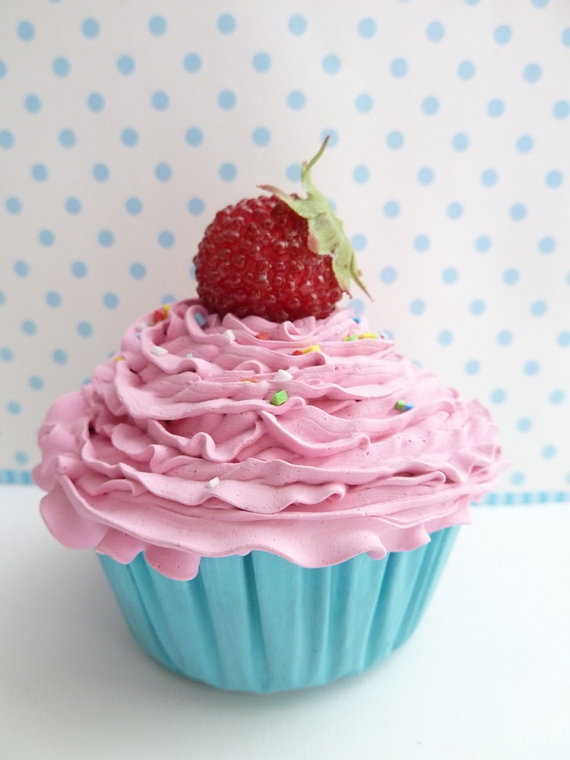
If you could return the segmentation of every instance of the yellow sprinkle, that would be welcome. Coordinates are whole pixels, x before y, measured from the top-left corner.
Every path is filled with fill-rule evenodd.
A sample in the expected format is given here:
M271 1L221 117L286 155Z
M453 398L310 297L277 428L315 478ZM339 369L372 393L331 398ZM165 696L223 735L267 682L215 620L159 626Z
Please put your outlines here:
M315 344L311 346L310 346L305 349L302 350L303 355L304 354L316 351L320 351L321 349L320 345L319 344Z
M172 304L167 304L163 306L163 311L165 316L167 316Z
M256 383L258 382L256 378L254 377L250 377L248 378L244 378L243 377L242 382Z
M114 361L117 362L125 359L124 358L122 355L116 355L118 356L114 357Z
M372 339L377 339L378 337L376 333L372 332L364 332L366 333L362 333L357 336L361 339L371 338Z

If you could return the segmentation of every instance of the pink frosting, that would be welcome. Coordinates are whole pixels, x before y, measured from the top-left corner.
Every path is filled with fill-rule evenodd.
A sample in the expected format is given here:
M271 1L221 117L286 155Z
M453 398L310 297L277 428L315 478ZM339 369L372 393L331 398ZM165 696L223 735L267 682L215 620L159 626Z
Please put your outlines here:
M329 566L364 552L377 559L392 551L411 550L429 541L429 532L470 521L470 502L483 496L501 467L500 450L495 442L496 431L487 411L476 401L466 402L453 390L397 353L392 342L379 336L346 339L367 331L365 323L357 324L349 309L339 310L324 320L310 318L279 324L260 318L210 315L197 300L174 303L165 319L153 323L152 314L126 330L119 355L96 367L91 383L55 401L39 434L43 461L34 470L35 481L48 492L41 503L42 516L55 537L71 548L93 547L125 564L143 550L150 565L169 577L188 580L196 574L201 556L216 557L258 550L270 551L304 567ZM283 404L270 403L275 393L285 390L288 398ZM413 405L408 411L395 408L398 399Z

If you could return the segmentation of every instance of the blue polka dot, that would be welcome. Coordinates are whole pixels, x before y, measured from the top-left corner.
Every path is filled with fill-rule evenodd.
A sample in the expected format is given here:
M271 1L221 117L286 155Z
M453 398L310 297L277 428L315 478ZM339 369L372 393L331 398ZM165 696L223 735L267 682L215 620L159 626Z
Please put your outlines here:
M11 148L14 143L14 136L10 131L6 130L2 130L0 133L0 147L7 148Z
M496 338L497 343L501 346L507 346L511 344L513 340L513 335L511 331L505 329L498 332Z
M442 23L438 21L434 21L429 23L426 29L426 35L429 40L433 42L438 42L442 40L445 32L444 27Z
M29 42L33 40L35 36L35 28L33 24L27 21L23 21L18 24L17 29L17 33L19 38L23 41Z
M538 373L540 368L538 362L534 360L528 360L523 366L523 373L528 376L532 376Z
M520 278L520 274L518 270L514 268L511 268L504 271L502 278L504 283L511 285L518 283Z
M570 47L570 27L566 27L561 34L561 40L562 44L566 47Z
M119 300L118 296L115 293L109 292L103 295L103 304L108 308L115 308L118 306Z
M540 239L538 243L538 249L541 253L546 254L550 254L555 250L556 244L555 240L551 237L545 237Z
M503 403L506 399L506 390L499 388L492 391L490 395L490 402L498 404Z
M92 325L86 321L82 321L77 324L77 331L80 336L85 337L89 337L92 335L93 331Z
M337 132L334 128L327 128L321 132L321 141L322 143L327 136L329 138L328 145L329 148L335 147L339 141L339 136Z
M225 110L229 110L235 107L237 100L236 96L234 92L230 90L226 90L219 93L218 98L218 103L221 108Z
M566 347L570 346L570 331L561 331L557 337L557 344L561 347L567 348Z
M271 134L268 128L262 127L258 127L253 131L252 135L252 139L255 144L261 147L269 144L271 138Z
M454 339L453 333L449 330L441 330L437 337L438 343L443 346L450 346Z
M198 54L194 53L190 53L185 56L184 61L184 68L190 73L195 73L199 71L201 67L202 63L201 58Z
M329 54L323 59L322 63L322 67L325 73L333 75L339 73L341 66L341 62L337 55Z
M516 425L516 429L520 432L527 432L531 430L532 426L532 421L527 417L522 417L517 420Z
M287 104L290 109L295 110L300 110L304 108L306 100L305 95L300 91L291 91L287 97Z
M117 68L120 73L124 75L128 75L132 74L135 68L135 62L132 56L124 54L120 56L117 60Z
M263 52L258 52L253 56L252 63L253 67L256 71L260 73L264 73L268 71L271 67L271 58L267 53Z
M56 291L48 291L45 296L46 303L51 307L56 308L61 305L62 299L60 293Z
M497 44L505 44L509 42L512 36L512 32L511 28L507 25L501 25L496 27L493 34L494 39Z
M64 77L68 75L70 71L70 63L66 58L62 57L57 57L52 64L52 69L55 75L60 77Z
M59 141L63 148L70 148L75 146L76 140L76 135L72 130L68 129L63 129L59 134Z
M367 166L360 165L354 168L353 173L353 178L356 183L361 184L367 183L370 177L370 172Z
M0 78L4 78L6 76L7 72L7 68L5 64L1 59L0 61Z
M13 360L14 356L12 349L8 347L4 347L0 348L0 360L4 361L5 362L9 362Z
M473 375L478 374L480 370L480 365L479 361L473 359L466 362L464 366L464 370L466 374Z
M540 78L542 73L541 68L537 63L531 63L524 67L523 73L523 77L526 82L531 83L536 83Z
M401 58L396 58L391 62L390 67L390 72L392 76L400 78L405 76L408 72L409 67L408 63L405 59Z
M28 379L28 384L31 389L36 390L41 390L44 386L44 380L40 376L34 375Z
M374 19L369 17L365 17L360 20L358 24L357 30L359 35L365 39L369 39L373 37L376 33L377 29L377 25Z
M188 210L192 215L197 216L201 215L204 211L205 207L204 201L200 198L191 198L188 203Z
M541 450L541 456L545 459L550 459L555 458L557 454L557 450L556 446L552 445L545 445Z
M98 234L97 239L99 244L104 247L109 247L113 245L114 241L114 236L112 232L108 230L101 230Z
M397 274L396 270L392 267L384 267L380 273L380 278L383 283L387 284L391 284L395 282L397 278Z
M462 61L459 65L457 69L457 73L459 78L466 81L472 79L475 73L475 68L474 64L470 61Z
M24 465L28 463L29 459L28 455L26 452L22 451L17 451L14 455L14 460L20 465Z
M424 185L428 185L432 183L434 179L434 173L432 169L428 167L422 167L417 174L417 179L420 184Z
M236 20L234 16L228 13L226 13L219 16L217 20L217 28L220 33L225 34L230 34L234 32L236 28Z
M525 218L527 213L527 209L525 205L521 203L516 203L511 206L509 210L509 215L512 220L516 221L520 221Z
M549 403L554 405L558 405L564 402L565 398L565 392L560 389L554 389L549 395Z
M512 485L520 485L524 482L525 478L525 474L519 471L517 471L512 473L510 477L510 481Z
M172 176L172 169L169 164L164 163L160 163L155 168L155 177L160 181L166 182L170 180Z
M301 166L298 164L292 164L287 167L286 174L287 177L290 181L295 183L299 181L301 177Z
M94 39L98 37L100 32L100 26L97 20L92 18L88 18L83 21L81 29L84 36L89 39Z
M35 322L31 320L24 320L21 324L21 328L24 333L28 335L34 335L37 331L37 326Z
M533 6L537 8L537 9L541 9L547 6L550 0L531 0Z
M80 261L75 261L71 266L71 271L74 277L80 278L84 277L87 273L87 267L85 263Z
M22 209L22 205L20 199L13 197L9 197L5 203L5 207L8 213L13 214L19 214Z
M372 109L373 105L373 101L370 95L364 93L357 96L355 100L355 106L357 110L362 113L367 113Z
M0 306L5 304L6 302L6 297L3 291L0 290Z
M469 145L469 139L467 135L462 133L457 133L452 139L452 146L454 150L459 151L463 151L467 149Z
M28 112L33 114L37 113L41 110L42 104L40 99L36 94L31 94L25 97L24 103L24 107Z
M143 263L137 262L133 262L129 269L130 275L135 279L143 279L146 275L146 269Z
M41 164L37 164L33 166L31 171L33 179L37 181L45 181L48 176L48 171L45 165Z
M68 355L64 350L60 349L55 349L52 354L52 358L54 363L62 365L66 363L68 359Z
M187 144L192 146L196 146L200 145L203 141L204 136L202 130L197 127L192 127L187 130L185 137Z
M421 106L422 110L425 114L430 116L436 114L439 109L439 102L437 98L433 96L428 96L423 99Z
M492 241L488 236L479 236L475 242L475 246L476 250L483 253L488 251L491 247Z
M94 177L97 181L106 181L109 177L110 173L108 167L104 164L101 163L94 165L92 172Z
M225 163L220 166L219 175L223 180L228 181L232 181L236 178L237 174L237 169L235 165L231 163Z
M121 140L124 145L128 147L133 147L137 145L139 139L138 134L136 130L132 128L127 128L122 131L121 136Z
M161 15L155 15L149 20L148 25L149 32L154 36L162 36L166 32L167 26L166 20Z
M495 98L488 102L487 110L488 114L492 117L498 117L502 115L505 109L504 103L501 99Z
M160 111L164 111L168 109L169 103L169 97L166 93L162 91L158 91L153 94L151 98L151 104L154 109Z
M415 250L419 252L424 252L428 250L430 245L430 241L429 237L424 234L420 234L414 238L413 245Z
M367 245L367 240L365 236L359 233L357 233L352 236L350 241L353 249L356 253L365 249Z
M131 197L126 200L125 205L127 212L132 215L138 215L142 210L142 204L139 198L135 197Z
M80 213L82 209L82 205L80 200L75 197L69 197L65 202L65 210L72 215L76 215Z
M290 17L288 21L288 28L291 33L297 36L304 34L307 28L307 22L304 16L299 14L295 14Z
M459 219L463 214L463 207L460 203L456 202L451 202L448 206L446 210L446 214L450 219L455 220Z
M553 188L557 188L562 184L563 180L563 176L561 172L557 170L553 170L548 172L545 178L545 182L548 187Z
M515 144L516 150L521 153L526 153L531 151L534 145L534 141L532 137L528 135L521 135L517 140Z
M174 244L175 238L172 232L168 231L161 231L158 236L158 242L161 247L166 248L171 248Z
M404 137L402 133L398 131L393 131L387 135L386 142L389 148L393 150L397 150L401 148L404 144Z
M395 201L389 201L384 204L383 211L384 215L389 219L393 219L399 216L400 212L400 205Z
M542 316L546 313L547 309L547 304L542 300L537 300L531 304L530 309L530 313L534 316Z
M424 313L426 306L425 302L421 299L415 299L411 301L409 308L410 311L413 315L418 316Z
M498 177L497 172L493 169L485 169L481 175L481 183L487 187L491 187L495 185L497 181Z
M558 119L562 119L567 118L570 113L570 104L568 101L560 100L553 105L552 112L554 117Z
M6 403L5 407L8 414L13 415L17 415L21 413L22 409L21 404L17 401L11 400Z
M39 242L43 245L47 247L51 246L55 241L55 237L52 231L46 229L40 231L38 237Z
M28 263L22 260L18 260L14 262L13 267L14 271L18 276L23 277L27 276L30 270Z
M454 267L450 267L445 269L442 273L442 279L444 283L449 284L453 284L457 282L458 278L458 272Z
M482 315L486 311L486 306L485 302L481 299L476 299L471 302L469 307L470 313L476 316Z
M88 97L87 101L87 105L90 110L95 113L100 113L104 109L105 103L103 96L99 93L91 93Z

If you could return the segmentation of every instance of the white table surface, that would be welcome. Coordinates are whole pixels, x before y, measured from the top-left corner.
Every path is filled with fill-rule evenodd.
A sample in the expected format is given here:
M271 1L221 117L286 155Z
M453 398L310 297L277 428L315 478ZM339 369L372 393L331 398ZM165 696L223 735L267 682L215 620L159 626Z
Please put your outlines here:
M154 760L186 758L356 759L484 760L569 760L570 752L570 504L475 508L473 525L462 530L427 613L413 637L388 660L365 673L322 688L267 696L222 692L171 674L142 653L131 639L94 554L64 549L49 535L37 512L40 492L33 486L0 486L0 520L2 581L0 638L0 759L5 760L91 760Z

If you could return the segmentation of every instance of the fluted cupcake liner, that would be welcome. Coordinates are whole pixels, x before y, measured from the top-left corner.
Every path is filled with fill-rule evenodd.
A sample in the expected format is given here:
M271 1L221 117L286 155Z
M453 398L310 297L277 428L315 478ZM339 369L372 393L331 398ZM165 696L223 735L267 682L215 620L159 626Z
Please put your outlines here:
M334 566L319 568L302 568L268 552L254 551L244 556L201 559L199 574L192 581L178 581L163 576L148 565L142 553L126 566L104 555L98 555L129 627L142 649L165 666L188 677L220 688L264 693L320 685L363 671L389 655L413 633L436 585L459 528L453 527L434 532L429 543L411 551L389 553L383 560L373 560L364 553Z

